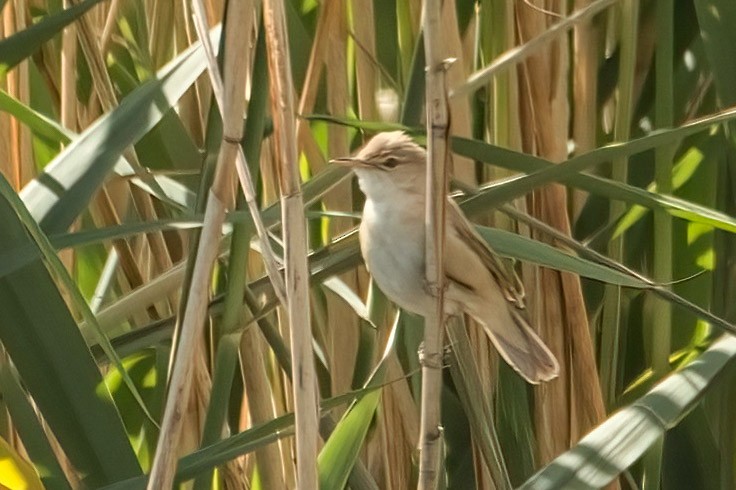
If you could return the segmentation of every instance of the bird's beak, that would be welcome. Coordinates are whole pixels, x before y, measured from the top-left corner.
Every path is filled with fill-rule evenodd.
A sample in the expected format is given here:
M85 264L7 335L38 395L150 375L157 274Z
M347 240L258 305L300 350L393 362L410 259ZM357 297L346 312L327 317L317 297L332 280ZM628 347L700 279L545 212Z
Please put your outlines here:
M351 157L338 157L340 158L335 158L330 160L329 163L349 167L355 166L357 163L355 158Z
M375 168L375 165L367 161L357 157L338 157L340 158L331 159L330 162L331 163L351 168L357 167L370 168Z

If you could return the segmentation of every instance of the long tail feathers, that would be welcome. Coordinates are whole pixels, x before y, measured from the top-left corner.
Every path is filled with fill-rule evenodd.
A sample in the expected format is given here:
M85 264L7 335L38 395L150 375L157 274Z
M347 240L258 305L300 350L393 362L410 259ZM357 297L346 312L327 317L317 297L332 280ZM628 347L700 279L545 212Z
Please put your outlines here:
M521 341L512 343L501 335L501 331L494 331L484 324L484 329L504 360L528 382L534 384L553 379L559 375L559 364L554 356L532 328L522 313L511 306L509 312L514 321L517 330L520 334Z

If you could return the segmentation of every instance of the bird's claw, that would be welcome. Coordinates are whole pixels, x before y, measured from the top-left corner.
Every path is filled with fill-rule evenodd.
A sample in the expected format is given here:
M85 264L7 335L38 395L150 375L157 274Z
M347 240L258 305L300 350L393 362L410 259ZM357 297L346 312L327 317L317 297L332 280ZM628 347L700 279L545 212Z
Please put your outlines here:
M424 342L420 343L417 353L420 365L424 367L438 369L442 369L450 364L450 360L452 359L452 349L450 345L445 345L442 352L431 353L431 354L426 353L424 346Z
M440 289L443 288L446 292L449 285L446 281L442 286L435 282L430 282L425 277L423 284L423 288L426 293L432 297L436 299L439 295Z

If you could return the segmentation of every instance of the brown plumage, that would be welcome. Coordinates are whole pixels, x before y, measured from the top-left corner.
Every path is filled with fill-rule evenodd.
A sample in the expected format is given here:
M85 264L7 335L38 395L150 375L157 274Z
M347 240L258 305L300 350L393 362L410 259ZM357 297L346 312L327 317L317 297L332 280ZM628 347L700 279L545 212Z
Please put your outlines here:
M426 152L401 131L376 134L356 156L334 160L340 164L351 166L357 175L366 199L360 230L361 250L367 266L379 286L390 299L406 310L425 316L434 315L434 300L427 292L425 286L425 225L424 221ZM504 360L531 384L549 380L558 375L559 369L557 361L529 324L522 285L512 268L496 255L470 224L454 201L448 199L444 264L448 287L445 295L446 311L450 314L466 313L478 321Z

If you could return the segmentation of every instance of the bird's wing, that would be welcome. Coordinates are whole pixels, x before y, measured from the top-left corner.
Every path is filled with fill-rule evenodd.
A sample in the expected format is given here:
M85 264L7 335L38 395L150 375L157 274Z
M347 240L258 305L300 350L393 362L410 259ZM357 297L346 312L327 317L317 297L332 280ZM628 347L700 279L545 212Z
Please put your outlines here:
M444 262L445 272L449 285L446 296L462 304L464 310L479 322L499 353L523 378L532 383L549 380L557 376L559 372L558 362L531 325L523 303L524 291L520 280L512 268L499 257L478 234L453 201L449 201L447 209L447 230Z
M507 300L519 308L524 308L524 289L520 279L512 267L492 250L485 240L481 238L472 225L467 220L458 206L452 199L448 199L447 214L447 223L469 249L468 251L479 258L483 267L488 270L495 279ZM472 261L466 261L459 257L446 257L445 264L445 271L448 278L463 285L462 281L457 281L458 277L467 277L467 268L472 266ZM460 247L453 247L456 252Z

